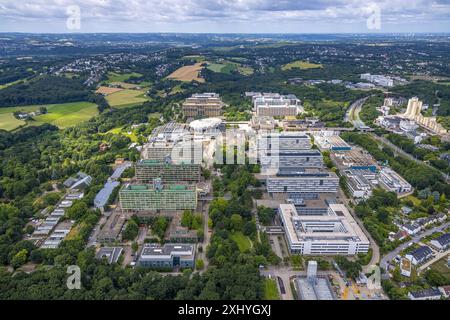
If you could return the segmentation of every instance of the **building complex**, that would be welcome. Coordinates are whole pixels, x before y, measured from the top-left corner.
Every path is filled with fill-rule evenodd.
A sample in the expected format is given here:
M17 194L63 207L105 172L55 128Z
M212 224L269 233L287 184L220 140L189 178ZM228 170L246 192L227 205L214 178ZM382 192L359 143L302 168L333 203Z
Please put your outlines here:
M182 107L183 113L185 117L215 117L221 115L223 106L225 105L220 98L219 94L213 93L203 93L201 94L194 94L183 103Z
M326 214L322 215L305 215L299 214L294 204L280 204L278 212L284 227L286 239L291 253L296 253L306 255L354 255L360 253L367 253L369 249L369 241L343 204L330 204Z

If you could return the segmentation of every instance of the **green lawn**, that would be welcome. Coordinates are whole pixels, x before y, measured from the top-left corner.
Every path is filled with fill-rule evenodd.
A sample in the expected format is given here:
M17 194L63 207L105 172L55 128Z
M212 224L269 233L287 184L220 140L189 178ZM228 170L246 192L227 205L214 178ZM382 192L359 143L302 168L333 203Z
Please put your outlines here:
M105 82L105 83L120 82L125 82L131 77L141 77L142 75L142 74L134 72L132 73L125 73L121 74L113 72L109 72L108 74L108 78Z
M284 71L289 70L294 68L298 68L304 70L304 69L321 68L323 67L322 64L318 64L312 63L305 61L297 60L299 61L294 61L283 66L282 67L281 69Z
M280 298L278 290L276 281L273 279L265 279L264 284L264 299L267 300L280 300Z
M124 90L117 92L107 96L106 98L110 106L116 108L123 108L138 105L143 103L149 100L149 98L143 94L146 92L139 90Z
M65 128L87 120L98 114L97 105L87 102L77 102L73 103L43 105L43 106L47 108L48 113L44 115L36 116L33 121L28 121L27 125L40 125L44 123L49 123L57 126L61 128ZM7 131L13 130L22 125L26 124L26 121L17 120L13 115L14 112L19 111L31 112L39 109L41 105L32 105L30 106L25 106L0 108L0 129L9 130Z
M129 133L126 131L122 130L122 127L117 127L119 128L115 128L110 130L105 134L111 133L112 134L120 134L124 136L129 137L132 142L137 142L137 137L134 132Z
M234 232L231 236L232 239L236 242L238 246L240 251L243 252L250 250L252 246L252 243L250 239L241 232Z
M438 272L444 276L449 280L450 280L450 267L447 266L447 257L444 257L432 265L431 268L432 269Z
M74 102L76 103L71 103L51 105L46 106L49 113L35 117L36 122L28 122L32 125L39 125L45 123L49 123L57 126L60 128L64 128L72 126L81 122L86 121L98 114L97 104L86 102Z
M5 130L10 131L15 129L22 125L26 124L26 122L15 118L12 113L0 113L0 130Z

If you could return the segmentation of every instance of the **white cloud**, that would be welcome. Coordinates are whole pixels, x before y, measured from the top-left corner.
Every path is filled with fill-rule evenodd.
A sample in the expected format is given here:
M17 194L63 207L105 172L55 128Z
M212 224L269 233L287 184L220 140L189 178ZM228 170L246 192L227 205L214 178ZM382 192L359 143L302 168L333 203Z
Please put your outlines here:
M365 20L370 13L368 9L370 3L375 3L380 6L382 20L399 25L422 23L422 27L426 27L427 23L433 24L442 23L443 32L450 22L450 0L384 0L374 1L352 0L322 0L312 1L290 0L27 0L26 2L14 0L2 0L0 4L0 20L7 21L7 29L13 29L16 22L18 29L26 28L27 23L47 25L54 25L67 18L66 11L67 6L74 5L80 6L82 22L90 26L109 26L113 24L123 26L124 31L150 31L148 26L166 24L173 30L189 32L189 24L220 24L226 29L228 24L230 31L238 25L244 25L248 27L270 23L276 25L277 32L282 31L284 25L295 23L316 23L322 26L328 26L330 32L337 31L342 23L353 23L357 26L365 24ZM138 23L142 24L142 30L129 30L130 25L135 27ZM2 25L0 21L0 31L4 31ZM212 32L216 30L204 30Z

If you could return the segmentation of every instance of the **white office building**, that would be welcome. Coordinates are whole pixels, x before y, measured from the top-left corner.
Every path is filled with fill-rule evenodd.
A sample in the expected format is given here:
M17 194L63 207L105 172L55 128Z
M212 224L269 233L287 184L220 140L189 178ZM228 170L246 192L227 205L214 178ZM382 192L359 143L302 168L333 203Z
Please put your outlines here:
M280 204L278 211L284 227L286 239L291 253L306 255L355 255L361 253L367 253L370 245L369 241L355 221L347 209L343 204L330 204L327 214L315 216L298 214L296 207L292 204Z

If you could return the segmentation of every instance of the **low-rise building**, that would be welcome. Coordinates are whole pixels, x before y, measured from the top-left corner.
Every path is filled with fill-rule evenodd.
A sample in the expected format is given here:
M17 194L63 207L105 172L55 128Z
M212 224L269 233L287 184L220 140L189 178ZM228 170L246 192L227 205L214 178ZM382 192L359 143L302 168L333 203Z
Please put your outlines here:
M410 300L437 300L441 299L442 294L439 290L435 288L430 288L432 289L428 289L419 291L408 292L408 296Z
M446 233L437 238L430 241L430 244L437 248L439 250L445 250L449 248L450 246L450 233Z
M155 244L145 244L139 256L138 263L139 266L144 267L159 269L187 268L194 268L195 264L195 244L166 244L162 246Z
M95 254L96 259L102 260L105 257L109 264L116 263L117 263L119 258L123 252L123 248L121 247L103 247L99 249L99 251Z
M420 246L420 247L416 249L405 255L406 258L410 260L413 265L416 265L420 264L424 262L433 256L433 251L427 246Z
M383 186L389 191L399 193L407 193L412 191L412 187L409 183L393 170L389 168L383 168L380 172L380 182L381 180Z

